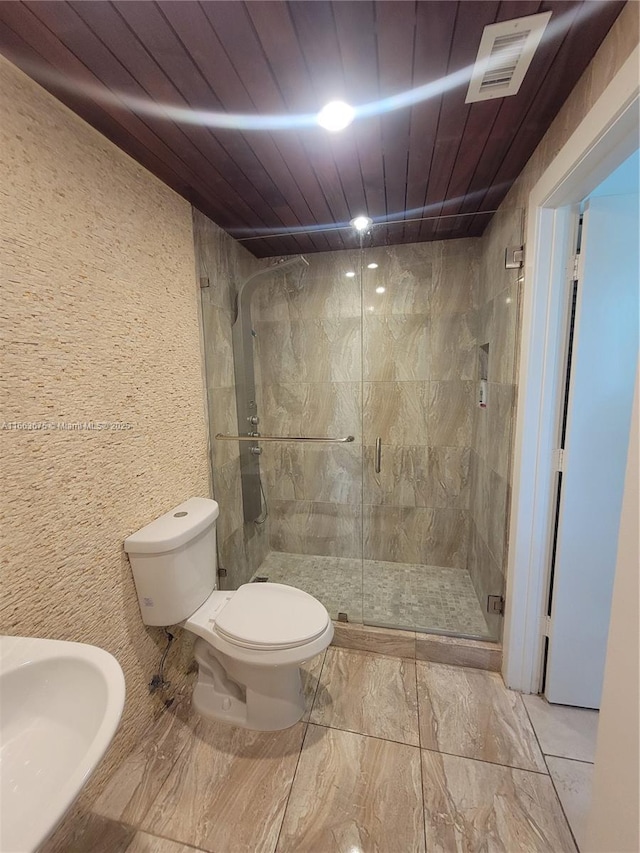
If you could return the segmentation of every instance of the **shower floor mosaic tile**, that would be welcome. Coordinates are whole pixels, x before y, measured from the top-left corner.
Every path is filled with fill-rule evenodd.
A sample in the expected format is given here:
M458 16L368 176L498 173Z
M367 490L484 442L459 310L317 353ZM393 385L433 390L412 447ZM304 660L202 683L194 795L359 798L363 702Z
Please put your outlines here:
M468 572L462 569L389 562L271 552L251 579L265 578L272 582L289 584L305 591L322 601L334 620L340 612L346 613L349 621L385 627L401 628L414 631L433 631L485 638L490 636Z

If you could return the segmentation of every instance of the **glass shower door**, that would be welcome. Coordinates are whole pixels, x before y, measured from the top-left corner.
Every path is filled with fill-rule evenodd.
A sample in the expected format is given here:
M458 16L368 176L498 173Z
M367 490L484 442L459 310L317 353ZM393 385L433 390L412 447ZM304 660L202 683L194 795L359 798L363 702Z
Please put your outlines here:
M268 281L256 290L252 306L257 410L261 435L321 438L325 441L277 441L260 443L259 463L268 516L265 521L270 552L254 573L254 579L290 584L309 592L325 604L333 619L362 623L362 394L361 371L362 331L361 282L358 252L341 251L307 255L308 266L304 269L273 270Z
M363 620L366 624L488 639L499 637L501 616L488 617L486 602L488 594L503 595L503 573L494 571L497 555L485 548L485 538L495 548L506 527L506 483L486 461L489 453L494 464L495 446L488 439L490 428L500 432L500 465L510 458L510 434L515 334L506 342L504 326L517 321L518 282L487 298L482 267L492 231L488 238L432 242L364 250L363 260ZM489 384L488 409L478 407L480 379ZM504 228L496 238L502 247L501 264L504 272ZM509 388L499 385L509 373Z

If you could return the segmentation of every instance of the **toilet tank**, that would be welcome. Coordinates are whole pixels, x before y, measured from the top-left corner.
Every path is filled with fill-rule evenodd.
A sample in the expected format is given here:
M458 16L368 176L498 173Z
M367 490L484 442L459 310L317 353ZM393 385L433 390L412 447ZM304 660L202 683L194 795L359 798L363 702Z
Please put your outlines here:
M129 556L143 623L154 626L166 626L179 623L193 614L217 586L216 523L219 512L218 502L205 498L191 498L158 518L125 539L124 548Z

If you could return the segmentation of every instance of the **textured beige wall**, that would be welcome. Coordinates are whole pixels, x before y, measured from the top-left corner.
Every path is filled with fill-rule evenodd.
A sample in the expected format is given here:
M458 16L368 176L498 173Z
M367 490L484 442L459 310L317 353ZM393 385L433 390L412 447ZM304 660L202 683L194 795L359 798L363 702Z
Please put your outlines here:
M163 708L161 696L151 698L146 687L159 662L164 637L143 627L122 542L128 534L191 495L208 495L208 471L191 214L190 206L5 60L0 59L0 182L2 246L2 320L6 341L2 359L1 422L129 422L133 428L125 431L1 431L2 460L2 632L83 641L103 647L116 656L125 671L127 696L122 725L96 783L117 757L126 752ZM188 656L188 641L171 652L168 673L175 686L184 670L179 648Z

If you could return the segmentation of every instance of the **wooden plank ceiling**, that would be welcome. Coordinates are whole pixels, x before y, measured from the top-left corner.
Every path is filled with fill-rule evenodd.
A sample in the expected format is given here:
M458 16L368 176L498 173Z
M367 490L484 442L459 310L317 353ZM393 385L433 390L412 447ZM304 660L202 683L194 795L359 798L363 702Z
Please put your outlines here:
M364 211L377 223L367 241L377 245L480 235L625 4L611 0L527 0L440 2L421 0L317 2L191 2L12 2L0 2L0 50L52 93L259 256L338 249L357 245L352 229L338 227ZM316 126L269 130L223 129L137 109L129 99L198 110L257 115L316 113L326 102L339 98L356 105L378 101L432 81L473 64L485 25L550 10L554 26L539 48L517 96L465 105L466 84L415 105L359 119L342 133L332 134Z

